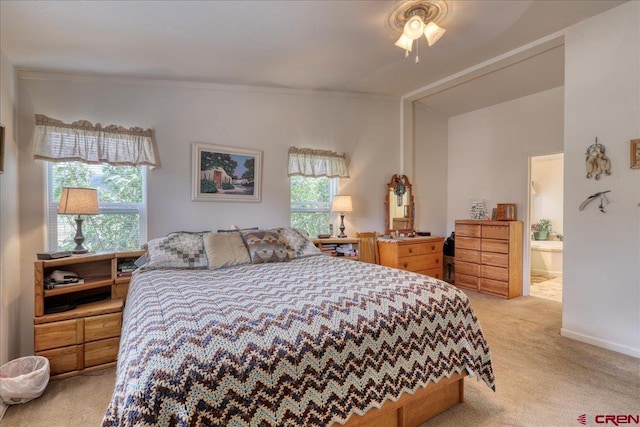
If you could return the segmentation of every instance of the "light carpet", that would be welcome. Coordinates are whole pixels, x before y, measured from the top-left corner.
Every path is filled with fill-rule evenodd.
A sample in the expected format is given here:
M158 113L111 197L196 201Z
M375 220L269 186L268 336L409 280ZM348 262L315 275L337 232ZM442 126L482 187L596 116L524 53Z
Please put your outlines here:
M561 303L535 297L522 297L509 300L468 292L489 343L493 359L497 388L495 393L474 378L467 378L465 382L465 401L426 423L422 427L445 426L581 426L577 418L585 413L587 424L593 424L596 415L640 414L640 359L627 356L559 336L561 324ZM74 427L99 426L112 392L115 380L115 368L102 372L51 382L42 397L25 404L10 406L0 425L4 427Z

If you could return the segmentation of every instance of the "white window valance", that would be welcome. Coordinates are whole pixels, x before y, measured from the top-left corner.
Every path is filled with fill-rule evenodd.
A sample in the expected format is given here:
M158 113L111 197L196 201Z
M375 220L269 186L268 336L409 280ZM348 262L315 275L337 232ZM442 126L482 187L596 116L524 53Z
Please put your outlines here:
M321 177L325 176L331 178L336 177L345 178L349 178L348 165L345 154L324 150L317 150L305 148L289 147L288 172L288 176L292 176Z
M67 124L40 114L36 114L36 126L34 134L34 158L51 161L79 161L90 164L106 163L113 165L141 165L156 166L156 161L153 145L153 133L151 129L144 130L138 127L126 128L115 125L111 125L103 128L99 123L94 126L90 122L82 120Z

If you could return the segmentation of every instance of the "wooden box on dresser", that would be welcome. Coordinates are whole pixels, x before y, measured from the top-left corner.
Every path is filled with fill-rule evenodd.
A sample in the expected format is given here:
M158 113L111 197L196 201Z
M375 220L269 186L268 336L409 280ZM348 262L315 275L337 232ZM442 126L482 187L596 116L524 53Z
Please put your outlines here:
M424 274L439 279L443 279L443 251L444 237L415 237L409 238L390 239L382 238L378 240L378 244L380 255L380 264L387 266Z
M108 367L115 366L118 351L124 301L128 289L129 277L127 273L121 273L122 265L129 265L143 253L142 251L79 255L54 260L38 261L34 262L34 280L35 290L34 313L34 346L35 354L49 358L51 379L59 379ZM82 278L82 283L65 285L46 289L45 285L48 277L54 270L69 271L75 273ZM57 311L66 305L67 310Z
M455 286L507 298L514 298L522 295L522 279L523 223L519 221L498 221L456 220L455 225Z

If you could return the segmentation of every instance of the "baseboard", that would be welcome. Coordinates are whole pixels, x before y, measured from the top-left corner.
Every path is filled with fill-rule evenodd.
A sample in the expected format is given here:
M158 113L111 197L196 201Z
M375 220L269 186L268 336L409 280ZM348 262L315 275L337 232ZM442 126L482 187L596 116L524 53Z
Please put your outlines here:
M534 274L548 276L562 277L562 271L554 271L535 269L531 268L531 274Z
M640 349L626 346L580 333L565 329L566 328L561 328L561 336L594 345L603 348L634 357L640 358Z

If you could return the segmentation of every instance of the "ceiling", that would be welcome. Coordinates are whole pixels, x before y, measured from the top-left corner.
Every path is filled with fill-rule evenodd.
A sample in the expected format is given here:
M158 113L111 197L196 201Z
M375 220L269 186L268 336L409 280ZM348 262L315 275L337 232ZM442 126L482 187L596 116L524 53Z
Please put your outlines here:
M448 31L434 47L420 42L420 63L415 65L413 57L405 59L403 50L393 45L399 34L393 32L387 23L389 15L401 1L304 0L228 1L53 1L0 0L0 48L13 64L20 69L83 73L282 88L354 92L383 95L401 96L477 64L539 39L623 3L615 0L523 0L516 1L458 0L446 1L447 15L438 23ZM420 101L441 115L449 116L563 84L563 48L559 46L534 57L430 96Z

